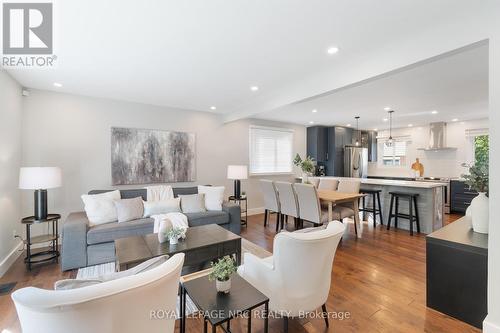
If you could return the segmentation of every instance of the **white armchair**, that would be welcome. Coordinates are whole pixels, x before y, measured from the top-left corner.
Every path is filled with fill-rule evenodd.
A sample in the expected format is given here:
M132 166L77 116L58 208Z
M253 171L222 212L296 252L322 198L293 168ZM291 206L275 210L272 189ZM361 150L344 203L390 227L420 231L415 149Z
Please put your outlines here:
M262 259L248 253L244 253L244 265L239 267L238 272L242 277L267 296L270 300L269 310L280 314L284 317L285 331L287 331L288 323L288 317L294 317L314 311L320 307L326 312L325 304L329 294L333 261L337 246L345 229L344 225L337 221L332 221L324 228L316 228L309 232L300 232L308 230L306 229L296 232L283 232L276 235L273 248L273 256Z
M118 332L122 333L133 332L174 332L175 314L180 275L184 260L184 254L176 254L164 263L147 271L134 275L81 288L68 290L48 290L31 287L20 289L12 294L23 332L28 333L81 333L92 332L111 333Z

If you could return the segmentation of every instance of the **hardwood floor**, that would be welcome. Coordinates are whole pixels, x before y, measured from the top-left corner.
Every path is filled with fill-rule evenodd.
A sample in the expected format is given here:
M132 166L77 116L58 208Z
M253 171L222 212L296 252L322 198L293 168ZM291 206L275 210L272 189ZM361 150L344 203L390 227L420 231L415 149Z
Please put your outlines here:
M354 238L353 223L348 223L349 227L340 244L335 257L330 294L327 304L328 311L349 314L349 318L342 319L330 319L330 328L326 328L323 319L291 320L289 324L289 332L480 332L480 330L433 310L429 309L425 306L425 235L418 235L411 237L407 231L388 231L382 226L372 227L372 223L364 223L362 237L358 239ZM26 270L20 257L12 267L0 281L2 283L17 281L16 289L28 286L33 286L50 289L55 281L64 278L74 277L76 272L61 272L59 266L55 264L37 267L30 274ZM268 250L272 251L275 226L273 215L270 226L263 228L263 214L249 217L248 227L242 229L242 236ZM0 296L0 333L5 328L10 332L21 332L14 306L9 295ZM201 332L203 327L201 319L187 319L187 332ZM246 319L232 321L231 329L235 332L246 332ZM270 319L270 332L283 332L282 320ZM255 319L252 326L254 332L262 332L262 321ZM457 219L459 215L447 215L446 224ZM293 223L289 223L289 228L293 228Z

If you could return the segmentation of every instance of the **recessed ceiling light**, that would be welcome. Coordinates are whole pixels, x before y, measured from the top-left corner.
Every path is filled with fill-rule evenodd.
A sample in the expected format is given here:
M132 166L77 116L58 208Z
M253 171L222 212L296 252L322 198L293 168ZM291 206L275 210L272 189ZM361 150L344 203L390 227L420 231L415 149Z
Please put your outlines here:
M211 106L210 109L212 110L216 110L216 106Z
M383 118L382 120L385 122L389 121L388 120L388 118Z
M385 112L386 111L389 111L393 108L389 107L384 107Z
M317 113L317 109L313 109L312 112L313 113Z
M374 128L373 131L378 131L378 129L376 128Z
M59 88L63 86L61 83L55 82L53 84L54 86Z
M345 125L348 127L349 127L353 126L350 124Z
M259 87L257 86L251 86L250 89L251 91L255 91L254 92L259 90Z
M431 111L432 114L436 114L439 112L436 110Z
M309 121L309 124L314 124L314 121Z
M335 46L331 46L333 47L330 47L327 49L327 53L331 55L335 54L339 52L339 48Z
M457 120L459 119L455 118L451 120L454 122L459 121Z
M413 124L408 124L408 127L413 127Z

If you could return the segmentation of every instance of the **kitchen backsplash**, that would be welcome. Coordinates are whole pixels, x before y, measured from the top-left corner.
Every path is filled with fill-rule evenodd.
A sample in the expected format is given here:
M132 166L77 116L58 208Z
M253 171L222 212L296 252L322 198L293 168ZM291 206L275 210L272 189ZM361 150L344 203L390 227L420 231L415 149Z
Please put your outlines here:
M429 127L425 126L393 129L393 137L408 137L407 154L404 166L385 166L381 164L382 151L379 144L378 162L369 163L368 168L368 176L414 177L415 173L410 167L417 157L424 166L424 176L445 177L459 177L466 171L460 164L472 161L473 155L472 140L466 136L466 130L488 128L488 119L482 119L470 121L448 123L447 128L447 146L457 148L456 150L426 151L418 150L418 148L427 147L429 140ZM387 136L385 131L380 131L379 136Z

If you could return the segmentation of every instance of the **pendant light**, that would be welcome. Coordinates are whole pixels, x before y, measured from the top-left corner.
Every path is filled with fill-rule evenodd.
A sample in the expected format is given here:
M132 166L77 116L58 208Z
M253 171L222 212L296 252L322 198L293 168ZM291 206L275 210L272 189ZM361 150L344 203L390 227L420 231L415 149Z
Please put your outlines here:
M355 117L356 121L356 126L357 136L355 144L357 146L361 145L360 144L360 139L359 124L359 120L360 116L357 116Z
M393 141L392 132L392 115L394 112L394 110L389 110L388 113L389 113L390 125L390 133L389 138L387 142L387 144L390 148L392 146L394 139Z

